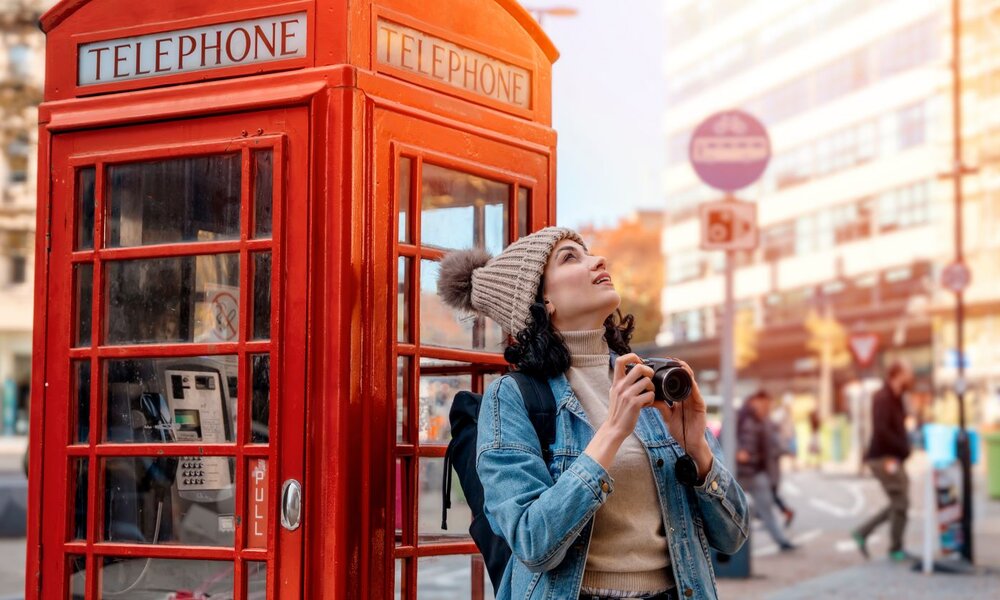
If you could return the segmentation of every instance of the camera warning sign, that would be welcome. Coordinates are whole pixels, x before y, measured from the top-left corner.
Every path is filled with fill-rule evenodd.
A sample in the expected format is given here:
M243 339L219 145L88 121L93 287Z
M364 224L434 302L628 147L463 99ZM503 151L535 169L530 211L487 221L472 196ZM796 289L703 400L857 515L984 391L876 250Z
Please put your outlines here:
M750 250L756 248L757 242L756 204L732 199L700 204L701 236L701 250Z

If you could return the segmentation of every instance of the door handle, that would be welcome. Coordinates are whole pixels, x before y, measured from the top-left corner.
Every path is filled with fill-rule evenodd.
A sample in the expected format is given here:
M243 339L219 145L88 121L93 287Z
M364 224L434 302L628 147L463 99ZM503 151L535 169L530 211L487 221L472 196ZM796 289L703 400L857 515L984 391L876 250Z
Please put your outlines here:
M301 485L296 479L288 479L283 483L281 495L281 525L286 529L290 531L294 531L300 526L301 520L301 506L302 502Z

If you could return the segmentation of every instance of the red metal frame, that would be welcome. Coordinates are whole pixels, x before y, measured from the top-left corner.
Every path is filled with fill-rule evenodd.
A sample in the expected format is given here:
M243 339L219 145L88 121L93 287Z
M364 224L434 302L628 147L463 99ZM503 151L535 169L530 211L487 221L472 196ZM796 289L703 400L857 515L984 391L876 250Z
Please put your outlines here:
M395 375L397 355L411 356L411 419L415 419L421 356L469 363L475 389L482 389L483 373L503 368L502 358L489 352L426 347L415 337L410 344L397 344L394 319L397 255L413 257L411 285L418 286L419 259L440 259L440 250L396 243L395 162L402 151L445 166L512 183L509 231L517 232L517 189L531 188L530 230L555 222L555 133L549 128L551 64L558 54L530 16L515 0L455 0L455 10L430 11L425 0L344 0L303 0L275 6L264 0L178 0L138 4L131 0L64 0L41 19L48 36L45 104L40 107L39 188L32 416L31 463L27 598L51 597L54 586L65 586L67 552L86 555L92 598L97 592L95 569L101 555L187 557L269 561L269 596L297 598L392 598L394 564L402 558L412 599L417 557L474 553L469 540L427 546L416 540L416 514L408 510L413 544L397 548L394 539L394 469L397 456L406 462L443 455L442 445L420 445L413 421L407 444L396 445ZM271 144L283 139L285 175L275 174L275 186L283 186L283 227L274 231L271 340L209 344L101 345L100 301L93 302L91 347L71 348L75 265L94 263L94 282L102 281L105 260L239 252L241 259L240 285L247 290L251 252L267 249L267 242L248 239L249 214L244 207L241 240L125 248L72 249L73 169L83 164L206 152L225 140L244 151L266 136ZM87 541L69 541L69 461L87 458L91 499L101 498L98 463L108 457L155 453L181 457L196 451L191 445L102 444L95 426L88 444L71 444L75 415L66 402L72 360L91 360L91 424L100 424L99 364L108 358L237 354L243 396L248 392L249 354L271 352L272 390L271 445L244 445L246 425L235 444L198 444L206 456L234 456L242 479L250 458L268 457L273 508L281 481L292 476L304 483L304 526L293 533L283 531L273 510L267 550L113 544L97 541L102 521L92 505ZM279 14L303 6L311 12L309 56L298 68L268 62L255 70L223 69L170 79L149 79L79 98L76 84L75 44L84 39L112 39L128 32L178 30L195 21L226 22L235 14ZM372 71L373 19L382 9L436 35L529 69L533 75L532 110L521 114L428 81ZM419 336L419 305L413 297L411 325ZM103 170L96 169L96 194L103 195ZM240 484L238 506L245 511L245 492ZM250 326L244 301L240 323ZM247 538L242 523L236 548Z

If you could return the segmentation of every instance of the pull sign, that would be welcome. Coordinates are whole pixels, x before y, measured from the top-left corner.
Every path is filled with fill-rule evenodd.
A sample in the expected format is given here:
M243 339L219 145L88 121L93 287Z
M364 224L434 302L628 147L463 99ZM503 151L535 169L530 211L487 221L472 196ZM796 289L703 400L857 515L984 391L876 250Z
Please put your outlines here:
M250 462L250 474L247 542L247 546L251 548L259 548L263 549L267 547L267 532L269 521L268 475L267 460L263 459L257 459Z
M103 84L269 62L304 57L307 52L307 17L305 12L240 21L81 44L78 48L78 85L83 86Z

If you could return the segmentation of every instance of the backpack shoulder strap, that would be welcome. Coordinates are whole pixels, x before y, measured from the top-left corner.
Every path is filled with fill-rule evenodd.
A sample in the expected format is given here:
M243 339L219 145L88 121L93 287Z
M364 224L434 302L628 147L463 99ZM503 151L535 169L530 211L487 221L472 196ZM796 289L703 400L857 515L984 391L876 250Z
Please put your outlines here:
M551 388L546 380L513 370L510 374L517 383L521 393L523 401L541 446L543 458L547 461L551 459L551 446L555 440L555 426L556 404Z

